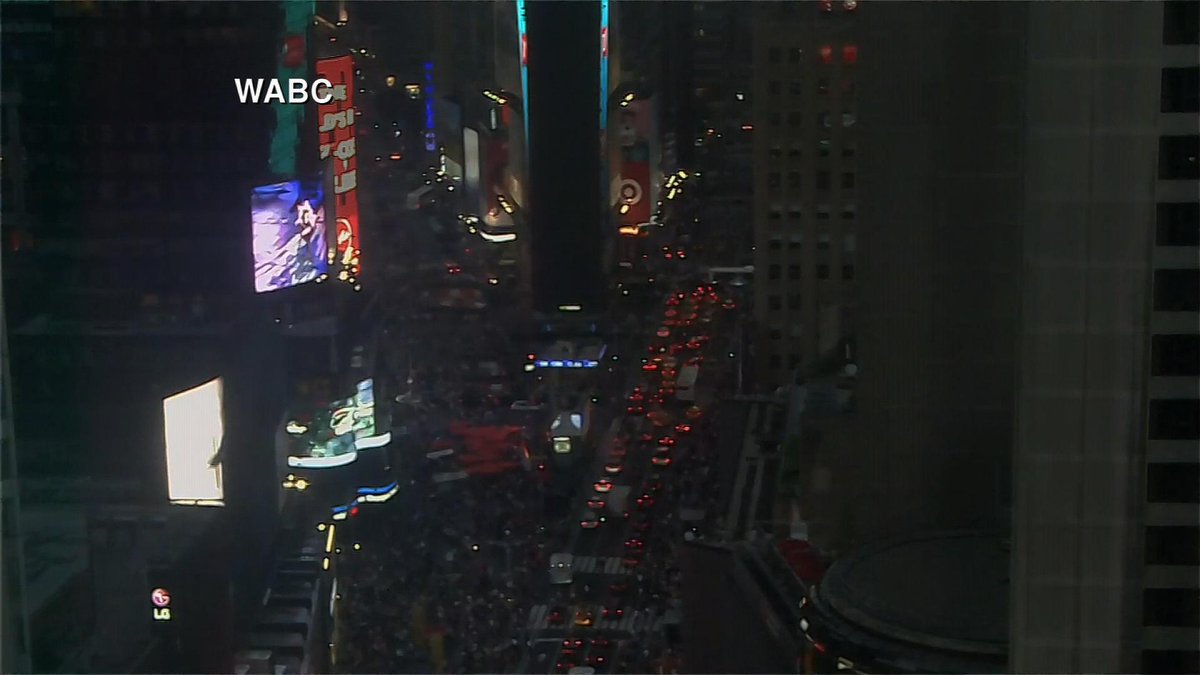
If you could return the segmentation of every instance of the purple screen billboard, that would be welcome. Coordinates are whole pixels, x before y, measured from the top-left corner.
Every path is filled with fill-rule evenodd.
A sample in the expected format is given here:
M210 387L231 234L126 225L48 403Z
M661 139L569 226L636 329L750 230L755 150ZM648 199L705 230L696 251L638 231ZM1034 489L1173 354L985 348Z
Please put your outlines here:
M255 291L261 293L289 287L315 280L327 271L328 259L323 191L318 183L290 181L256 188L252 192L251 205Z

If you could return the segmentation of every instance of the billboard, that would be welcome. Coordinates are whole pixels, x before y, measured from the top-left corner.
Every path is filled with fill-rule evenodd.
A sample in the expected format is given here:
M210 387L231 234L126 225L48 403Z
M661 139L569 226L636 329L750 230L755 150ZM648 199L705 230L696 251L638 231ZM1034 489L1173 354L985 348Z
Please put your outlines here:
M332 177L333 207L336 225L334 247L330 262L336 262L356 274L359 267L359 215L357 197L357 170L355 125L357 113L353 105L354 87L354 64L351 56L316 60L317 77L325 79L332 83L331 98L327 103L318 104L319 153L322 161L328 160L332 164L329 173Z
M635 226L650 222L652 211L651 205L655 201L654 186L651 182L651 155L650 140L652 133L652 109L647 102L635 100L620 108L614 134L619 148L619 172L612 190L614 205L618 207L620 226Z
M287 464L293 468L329 468L346 465L355 461L359 450L382 447L391 441L391 431L377 432L373 379L369 378L358 383L353 396L333 402L326 408L310 416L289 421L286 426L286 431L291 438Z
M163 404L168 493L171 503L212 506L223 506L223 480L220 453L224 430L222 406L223 395L222 380L217 378L206 383L164 399Z
M261 293L289 287L315 280L327 270L327 253L324 196L320 185L290 181L254 188L251 199L251 206L255 291Z

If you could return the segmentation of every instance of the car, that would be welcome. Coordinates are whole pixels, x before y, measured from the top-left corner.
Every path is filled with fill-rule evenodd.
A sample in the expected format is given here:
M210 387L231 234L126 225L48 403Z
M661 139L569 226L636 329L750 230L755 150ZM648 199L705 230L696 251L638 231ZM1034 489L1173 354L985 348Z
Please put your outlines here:
M670 436L665 436L658 439L658 444L662 447L674 447L677 442L675 438Z
M609 585L609 592L614 595L620 596L626 594L630 589L630 584L626 581L617 581Z
M655 501L652 495L647 494L643 494L636 499L635 502L638 507L642 509L647 509L653 506Z
M563 640L562 645L564 650L567 649L578 649L582 648L584 644L584 640L580 638L568 638Z
M673 308L667 310L664 315L667 318L672 318L678 315L678 311Z
M670 465L672 461L669 451L664 453L661 447L651 458L651 462L653 466L661 467L665 467Z
M632 415L640 416L646 414L646 409L640 405L627 407L627 414Z
M615 460L619 460L624 458L627 454L627 450L622 446L615 446L610 449L610 457Z
M564 553L555 553L550 557L549 562L550 583L554 585L565 585L573 583L573 554L562 552Z
M603 521L592 511L585 511L580 521L580 525L582 529L592 530L598 528Z
M647 480L645 483L645 488L647 492L654 494L658 492L662 489L663 485L662 480Z
M508 408L512 411L541 411L545 406L541 403L537 403L526 400L516 400Z
M622 618L624 615L624 609L620 607L613 607L605 606L602 610L602 618L607 619L613 619Z
M736 308L736 303L731 300L727 300L722 304L722 308L726 310L732 310Z
M684 423L680 423L675 426L674 429L676 433L682 434L691 433L692 429L691 425Z
M619 462L611 461L605 464L604 469L605 473L612 475L619 474L623 471L623 465Z
M586 504L589 509L594 510L601 510L605 508L606 502L602 499L593 498L588 500L587 500Z
M572 648L562 648L559 653L559 659L563 661L568 661L575 662L578 657L578 652Z
M457 275L462 273L462 267L456 264L451 264L446 267L447 272L451 275Z
M646 432L639 435L639 440L641 443L648 444L653 443L654 439L654 435L650 432Z
M654 372L659 370L659 365L654 363L647 363L642 366L642 370L645 372Z
M686 415L687 419L695 420L700 418L704 415L702 409L698 406L693 405L687 410Z
M644 401L644 396L640 391L636 391L627 398L628 402L632 404L637 403Z
M549 625L560 625L564 623L565 619L565 609L559 605L551 608L548 614L547 620Z
M575 671L577 667L575 662L568 659L561 659L556 662L556 668L555 672L561 674L565 675Z
M593 484L594 490L598 493L606 493L612 490L613 484L609 479L603 478L598 480Z
M644 534L650 530L652 526L652 521L647 518L642 518L631 524L634 531Z
M632 557L627 557L622 560L622 565L627 568L633 568L639 566L641 562L640 558Z
M611 647L613 643L610 638L602 636L598 636L591 639L590 643L592 648L599 649L605 649Z
M628 538L624 543L625 549L635 550L633 549L639 550L644 549L645 545L644 539L636 538Z
M593 625L594 621L594 616L592 611L585 609L581 609L576 612L574 620L574 625L581 627L589 627Z

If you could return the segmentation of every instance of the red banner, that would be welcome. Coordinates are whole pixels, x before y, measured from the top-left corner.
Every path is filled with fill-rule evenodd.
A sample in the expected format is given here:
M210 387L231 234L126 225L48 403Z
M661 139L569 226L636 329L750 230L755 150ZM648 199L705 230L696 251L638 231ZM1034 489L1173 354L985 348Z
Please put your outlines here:
M357 194L357 171L354 96L354 64L351 56L316 60L316 76L332 83L330 102L318 104L318 125L320 137L320 158L330 159L336 220L335 248L336 254L334 260L355 275L359 272L360 239Z

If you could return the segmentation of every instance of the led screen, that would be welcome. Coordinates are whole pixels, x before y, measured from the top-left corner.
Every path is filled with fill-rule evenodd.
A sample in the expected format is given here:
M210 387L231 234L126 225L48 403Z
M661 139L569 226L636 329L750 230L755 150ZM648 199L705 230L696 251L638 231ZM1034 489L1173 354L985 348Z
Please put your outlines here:
M373 379L369 378L357 383L354 396L331 403L327 409L318 412L309 419L291 421L286 428L292 439L292 447L288 462L291 468L328 468L349 464L357 459L357 451L380 447L390 442L391 432L377 434L373 385Z
M327 271L328 246L326 241L324 195L319 185L291 181L255 188L252 194L251 204L255 289L258 293L272 291L312 281Z
M164 435L166 451L169 499L175 503L207 505L223 505L223 478L219 455L224 431L222 413L222 380L218 378L207 383L164 399Z

